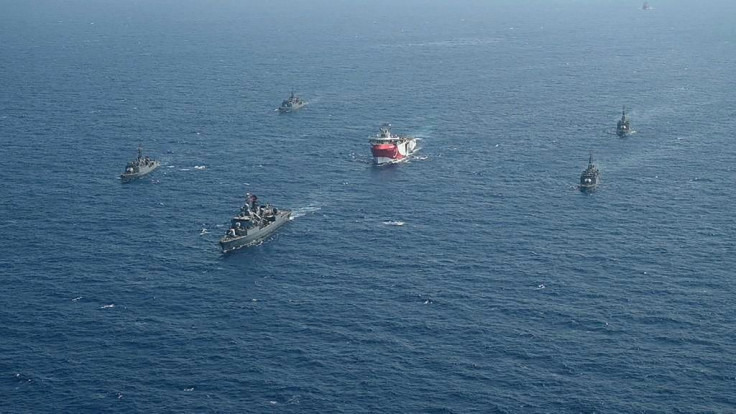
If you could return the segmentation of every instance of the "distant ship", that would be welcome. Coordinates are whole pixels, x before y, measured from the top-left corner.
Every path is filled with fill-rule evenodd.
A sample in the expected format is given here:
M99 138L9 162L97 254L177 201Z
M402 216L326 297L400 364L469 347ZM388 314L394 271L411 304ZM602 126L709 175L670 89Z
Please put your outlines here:
M651 10L651 7L648 2L644 2L642 6L642 10Z
M144 176L156 170L160 165L159 161L151 159L150 157L142 155L142 147L138 146L138 155L136 159L127 164L124 172L120 176L122 181L126 182L134 180Z
M277 110L282 113L295 111L305 106L308 103L302 99L298 96L292 91L288 99L283 100L281 105Z
M595 190L600 180L599 176L600 176L599 170L597 168L592 162L592 153L589 159L589 163L587 168L582 172L580 179L580 190L584 192L591 192Z
M219 243L223 253L227 253L240 248L255 245L269 236L277 229L289 221L291 214L291 210L279 210L269 204L265 205L259 205L256 195L247 194L246 201L244 205L236 216L232 218L230 227L224 236L220 239Z
M393 135L390 131L391 125L387 123L381 126L379 134L371 138L370 142L374 163L380 165L395 163L407 160L410 155L417 150L417 139L413 137Z
M620 137L624 137L631 134L630 121L626 115L625 106L622 111L622 115L621 119L617 123L616 134Z

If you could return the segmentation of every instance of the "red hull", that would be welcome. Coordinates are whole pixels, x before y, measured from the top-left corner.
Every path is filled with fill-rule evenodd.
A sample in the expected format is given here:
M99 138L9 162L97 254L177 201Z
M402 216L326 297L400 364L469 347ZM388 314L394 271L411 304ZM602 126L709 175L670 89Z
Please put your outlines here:
M398 151L398 147L393 144L376 144L371 147L373 158L388 158L394 160L400 160L405 157Z

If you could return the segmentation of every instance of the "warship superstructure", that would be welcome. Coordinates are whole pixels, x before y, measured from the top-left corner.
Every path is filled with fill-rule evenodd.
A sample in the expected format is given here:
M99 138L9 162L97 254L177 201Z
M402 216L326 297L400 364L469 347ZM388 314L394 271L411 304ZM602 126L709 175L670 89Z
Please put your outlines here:
M141 145L138 148L138 154L137 158L126 165L124 173L122 173L120 177L123 182L131 181L142 177L156 170L160 165L160 161L152 159L148 156L143 157Z
M407 160L410 155L417 150L417 139L413 137L395 135L391 133L391 124L385 123L380 128L380 132L375 136L370 138L371 149L373 157L374 163L378 165L390 164Z
M631 133L630 120L626 114L625 105L622 111L622 115L621 119L617 123L616 134L620 137L624 137L630 135Z
M599 183L600 179L600 174L598 168L593 164L592 159L592 153L591 153L588 166L581 175L580 180L580 190L584 192L590 192L594 191Z
M240 248L254 245L262 241L270 235L277 229L289 221L291 214L291 210L279 210L269 204L263 205L259 205L257 196L247 193L245 203L236 216L231 219L231 223L225 235L220 239L219 243L223 253L227 253Z

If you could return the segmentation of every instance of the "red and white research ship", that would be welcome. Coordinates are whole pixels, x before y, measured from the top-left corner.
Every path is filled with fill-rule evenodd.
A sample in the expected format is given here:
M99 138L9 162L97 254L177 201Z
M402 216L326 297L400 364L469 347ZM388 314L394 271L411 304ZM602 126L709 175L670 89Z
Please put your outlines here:
M407 160L411 154L417 150L417 139L413 137L395 135L390 132L391 125L387 123L381 126L379 134L371 138L370 142L374 163L380 165L395 163Z

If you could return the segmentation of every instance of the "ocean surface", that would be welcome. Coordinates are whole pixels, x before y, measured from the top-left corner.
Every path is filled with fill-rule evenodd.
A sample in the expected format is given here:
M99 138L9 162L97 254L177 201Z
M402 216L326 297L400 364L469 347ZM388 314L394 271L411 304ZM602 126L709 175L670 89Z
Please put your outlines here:
M206 413L736 413L736 227L734 220L736 169L736 1L652 1L648 12L635 0L224 1L184 0L0 0L0 296L0 413L202 412ZM293 220L261 245L223 256L216 245L247 192L295 214ZM408 163L382 168L372 166L368 140L383 122L392 122L394 132L421 137L421 150ZM140 145L164 166L149 177L126 185L117 178ZM598 192L583 195L576 186L591 152L603 175ZM292 89L310 103L300 112L280 115L274 110ZM624 139L611 135L624 104L636 134Z

